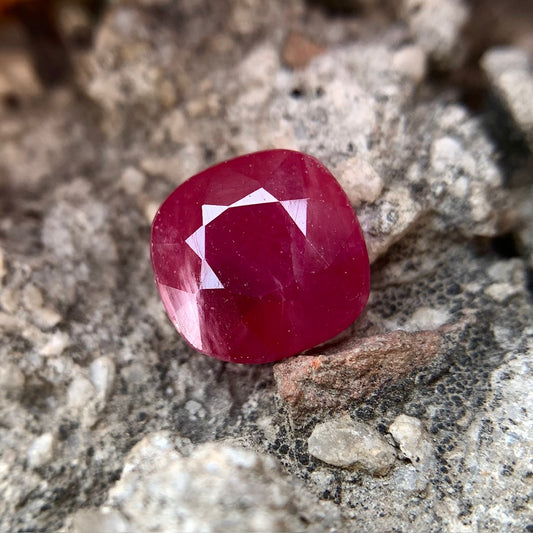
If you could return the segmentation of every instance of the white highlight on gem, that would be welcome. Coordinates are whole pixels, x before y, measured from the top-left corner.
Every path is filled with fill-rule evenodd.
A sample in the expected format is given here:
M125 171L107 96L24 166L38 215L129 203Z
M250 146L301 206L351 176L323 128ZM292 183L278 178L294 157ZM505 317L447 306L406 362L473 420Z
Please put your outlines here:
M307 199L302 199L298 200L294 200L282 201L280 202L287 212L292 219L305 236L306 235L307 223Z
M224 288L223 284L219 280L215 273L209 265L206 260L203 260L201 266L201 272L200 289L217 289Z
M197 301L199 290L193 292L189 292L178 289L160 283L160 293L165 307L176 328L182 333L193 346L199 350L202 350L202 343L199 314L199 307Z
M241 206L261 204L270 203L275 203L279 201L264 189L260 188L238 201L233 203L230 207L237 207Z
M222 289L224 286L206 260L205 246L206 248L205 233L205 227L228 209L245 206L272 203L279 203L285 210L303 234L306 235L307 225L307 199L300 199L281 201L276 198L262 187L228 206L209 204L202 205L202 225L184 241L198 256L201 260L200 286L199 289ZM188 310L192 302L187 301L186 305ZM176 324L179 326L187 327L187 324ZM197 341L201 343L201 338Z
M227 210L231 206L225 206L205 204L202 207L202 221L204 226L206 225Z
M205 225L202 225L191 235L185 241L194 252L205 262Z

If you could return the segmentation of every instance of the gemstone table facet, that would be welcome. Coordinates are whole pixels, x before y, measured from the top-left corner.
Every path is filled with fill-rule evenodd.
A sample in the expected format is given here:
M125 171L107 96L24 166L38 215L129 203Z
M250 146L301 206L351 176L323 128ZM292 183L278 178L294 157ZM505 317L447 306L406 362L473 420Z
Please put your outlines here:
M225 361L254 364L271 362L293 355L330 339L350 325L359 315L366 304L369 294L370 277L368 256L363 236L352 207L333 175L316 159L303 153L286 150L269 150L239 157L216 165L192 177L176 189L165 201L155 216L152 227L151 254L156 283L168 315L176 328L191 345L201 352Z

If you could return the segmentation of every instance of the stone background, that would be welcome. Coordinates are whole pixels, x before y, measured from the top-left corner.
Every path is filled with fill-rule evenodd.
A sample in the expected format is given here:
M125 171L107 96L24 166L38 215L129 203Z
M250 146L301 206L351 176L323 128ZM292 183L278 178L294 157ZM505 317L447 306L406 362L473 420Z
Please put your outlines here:
M262 531L475 532L533 532L533 391L533 332L531 290L533 259L533 4L527 1L455 0L147 0L21 2L0 2L0 531L94 533ZM272 366L228 365L193 352L177 335L165 315L154 286L149 259L150 222L160 202L186 178L216 161L270 146L299 149L317 156L335 172L357 210L372 259L373 291L367 309L350 330L330 344Z

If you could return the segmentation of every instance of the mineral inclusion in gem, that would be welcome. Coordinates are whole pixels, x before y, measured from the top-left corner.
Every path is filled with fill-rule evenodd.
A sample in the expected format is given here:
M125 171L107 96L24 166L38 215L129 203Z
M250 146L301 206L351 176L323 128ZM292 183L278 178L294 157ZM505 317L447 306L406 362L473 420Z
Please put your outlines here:
M368 300L370 280L369 261L362 232L352 207L335 178L317 159L303 153L287 150L268 150L239 157L216 165L192 177L176 189L164 202L154 218L151 239L151 255L156 283L168 315L178 331L196 350L225 361L254 364L272 362L298 353L330 339L350 325L360 314Z

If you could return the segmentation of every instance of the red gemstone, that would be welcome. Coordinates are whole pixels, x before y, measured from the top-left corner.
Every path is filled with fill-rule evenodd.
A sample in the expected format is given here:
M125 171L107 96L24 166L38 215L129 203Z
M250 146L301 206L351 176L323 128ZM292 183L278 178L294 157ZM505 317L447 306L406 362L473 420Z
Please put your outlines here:
M362 311L368 299L370 279L368 255L360 226L345 193L325 166L309 155L289 150L269 150L239 157L216 165L194 176L181 185L165 201L154 218L151 240L151 256L157 286L168 314L176 328L194 348L208 355L227 361L252 364L272 362L295 354L330 339L350 325Z

